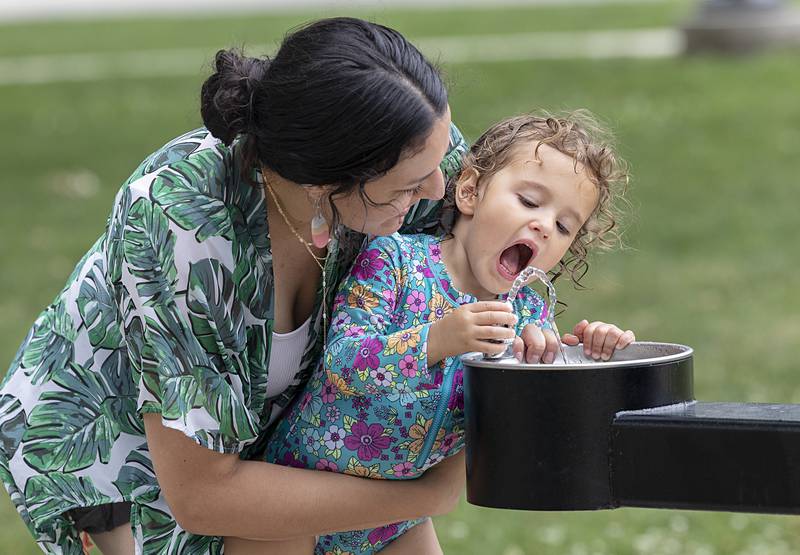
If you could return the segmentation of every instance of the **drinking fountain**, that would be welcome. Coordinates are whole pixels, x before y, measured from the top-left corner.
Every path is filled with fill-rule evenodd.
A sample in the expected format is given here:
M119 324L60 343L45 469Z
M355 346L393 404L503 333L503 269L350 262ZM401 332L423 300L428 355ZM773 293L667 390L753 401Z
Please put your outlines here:
M800 405L696 401L693 390L693 348L681 344L636 341L603 362L586 357L581 346L562 346L562 358L551 364L518 363L509 350L497 359L478 353L463 354L467 477L467 501L485 507L531 510L586 510L609 509L623 506L791 514L800 513ZM555 295L551 289L549 315L553 313Z

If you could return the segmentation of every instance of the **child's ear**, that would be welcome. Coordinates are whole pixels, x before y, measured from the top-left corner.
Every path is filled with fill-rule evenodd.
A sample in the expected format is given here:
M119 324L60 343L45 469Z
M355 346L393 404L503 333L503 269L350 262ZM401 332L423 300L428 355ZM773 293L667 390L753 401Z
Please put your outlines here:
M478 184L479 176L476 170L471 168L463 171L456 184L455 193L455 203L460 213L467 215L473 215L478 198Z

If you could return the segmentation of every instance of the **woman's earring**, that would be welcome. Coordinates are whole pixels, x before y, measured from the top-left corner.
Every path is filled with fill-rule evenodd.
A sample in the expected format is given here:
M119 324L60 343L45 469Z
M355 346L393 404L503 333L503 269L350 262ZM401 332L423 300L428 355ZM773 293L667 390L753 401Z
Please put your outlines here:
M314 216L311 221L311 231L312 243L319 248L323 248L327 246L330 240L329 225L322 213L320 198L316 198L314 202L315 212Z

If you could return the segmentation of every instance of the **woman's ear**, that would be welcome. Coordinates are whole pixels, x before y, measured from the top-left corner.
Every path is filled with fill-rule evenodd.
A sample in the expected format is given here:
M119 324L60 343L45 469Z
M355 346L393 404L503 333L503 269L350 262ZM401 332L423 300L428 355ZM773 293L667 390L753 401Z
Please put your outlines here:
M460 213L467 215L473 215L478 198L478 184L479 176L476 170L471 168L463 171L458 180L455 187L455 203Z
M327 185L308 185L304 187L309 202L313 204L322 200L334 187Z

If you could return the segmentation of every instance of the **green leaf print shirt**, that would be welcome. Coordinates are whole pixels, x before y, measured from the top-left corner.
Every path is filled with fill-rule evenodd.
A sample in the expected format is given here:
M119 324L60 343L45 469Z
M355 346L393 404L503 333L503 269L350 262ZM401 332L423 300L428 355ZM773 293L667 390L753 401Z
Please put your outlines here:
M273 312L272 261L263 190L242 179L238 143L228 148L202 128L177 138L147 158L120 189L104 234L81 260L62 291L37 319L14 359L0 389L0 476L18 511L41 548L48 553L82 554L81 543L67 510L123 501L132 502L131 523L138 553L206 554L222 552L222 538L194 535L182 530L173 518L158 485L145 440L142 413L161 413L163 425L180 431L200 445L219 452L253 456L262 448L265 428L303 386L321 353L321 290L317 297L302 363L288 389L272 399L266 397ZM365 236L342 227L331 244L325 269L330 297L357 254ZM439 232L443 202L422 202L409 213L403 232ZM447 178L457 173L466 144L453 125L450 150L441 165Z

